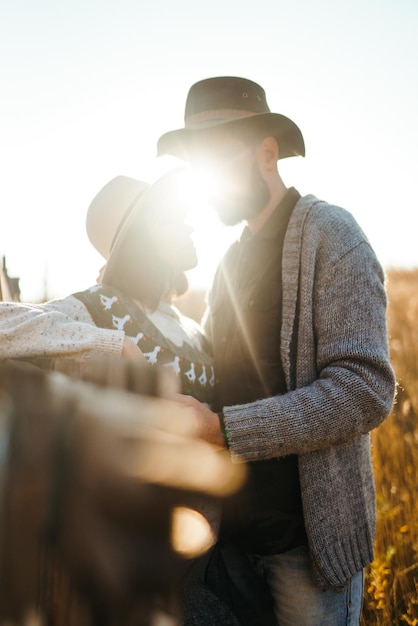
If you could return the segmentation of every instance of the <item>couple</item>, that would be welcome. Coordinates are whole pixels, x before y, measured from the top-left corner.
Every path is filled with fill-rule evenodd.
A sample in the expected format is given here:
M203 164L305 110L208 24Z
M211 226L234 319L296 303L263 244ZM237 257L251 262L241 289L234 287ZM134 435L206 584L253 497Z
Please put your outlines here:
M249 476L244 488L224 506L216 548L194 568L185 602L186 624L243 624L247 626L276 623L282 626L340 626L360 623L365 567L372 561L375 526L375 497L369 433L390 414L396 384L388 353L384 273L368 241L350 213L310 195L301 197L294 187L287 188L277 169L279 159L304 154L304 141L298 126L285 116L270 112L264 90L251 80L235 77L215 77L193 84L186 100L185 127L165 134L158 140L158 155L172 154L197 167L211 166L221 182L212 201L225 224L246 223L242 237L228 249L214 277L202 328L179 314L171 300L186 288L183 272L197 263L184 220L185 205L176 192L177 171L168 174L151 187L123 176L109 182L93 201L87 217L88 237L107 261L100 284L83 292L41 305L2 304L0 309L1 357L75 356L86 357L99 353L121 354L174 368L183 383L179 401L194 409L201 439L229 450L232 463L246 462ZM205 616L219 599L218 618ZM199 587L199 575L206 584L204 591Z

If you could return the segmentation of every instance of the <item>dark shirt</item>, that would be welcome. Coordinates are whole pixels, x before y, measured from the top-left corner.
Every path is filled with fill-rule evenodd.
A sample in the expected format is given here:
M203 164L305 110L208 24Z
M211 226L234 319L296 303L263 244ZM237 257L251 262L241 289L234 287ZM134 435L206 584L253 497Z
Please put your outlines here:
M220 411L225 406L245 403L287 392L280 356L280 338L282 294L282 257L284 237L291 213L301 195L292 187L263 227L254 235L246 228L240 240L229 249L216 275L211 296L210 329L215 359L215 410ZM297 461L295 454L287 457L249 463L249 478L245 487L225 505L220 537L232 540L248 551L262 554L277 553L306 542L304 529Z

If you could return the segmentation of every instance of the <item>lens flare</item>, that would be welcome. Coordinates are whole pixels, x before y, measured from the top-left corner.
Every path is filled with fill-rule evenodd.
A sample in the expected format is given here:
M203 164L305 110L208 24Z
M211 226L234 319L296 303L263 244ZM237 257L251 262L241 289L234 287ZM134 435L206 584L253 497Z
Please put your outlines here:
M199 556L205 552L213 545L215 538L209 523L202 514L192 509L185 507L177 507L172 511L171 530L171 543L175 551L182 556L189 558L193 558Z

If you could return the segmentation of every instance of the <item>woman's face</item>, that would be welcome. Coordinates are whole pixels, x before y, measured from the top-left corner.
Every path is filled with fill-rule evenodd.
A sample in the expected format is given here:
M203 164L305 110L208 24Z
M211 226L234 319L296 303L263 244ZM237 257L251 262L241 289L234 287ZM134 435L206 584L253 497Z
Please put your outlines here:
M193 230L187 222L188 207L185 202L181 201L173 200L168 197L165 205L156 207L153 213L148 216L147 223L148 231L159 257L164 261L173 269L174 273L178 273L186 271L195 267L198 261L195 246L192 237Z

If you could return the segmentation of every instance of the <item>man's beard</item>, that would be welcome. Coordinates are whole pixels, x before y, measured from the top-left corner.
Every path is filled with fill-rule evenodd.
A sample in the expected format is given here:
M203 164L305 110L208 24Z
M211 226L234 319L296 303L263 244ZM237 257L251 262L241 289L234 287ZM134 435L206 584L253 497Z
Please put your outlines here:
M222 223L228 226L232 226L251 219L258 215L266 206L270 199L270 193L267 184L261 176L256 163L254 162L251 171L249 188L247 192L235 192L221 191L210 197L210 202L217 212Z

